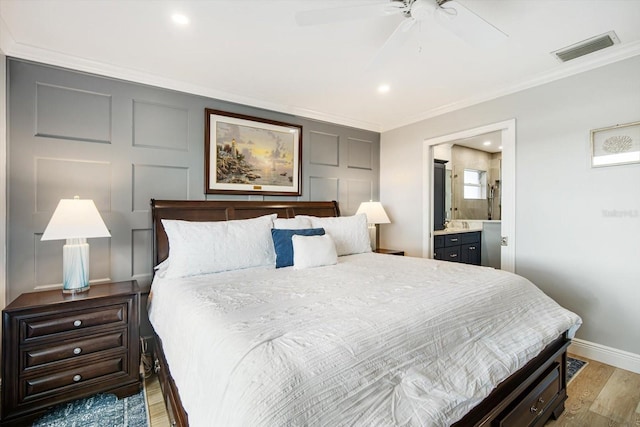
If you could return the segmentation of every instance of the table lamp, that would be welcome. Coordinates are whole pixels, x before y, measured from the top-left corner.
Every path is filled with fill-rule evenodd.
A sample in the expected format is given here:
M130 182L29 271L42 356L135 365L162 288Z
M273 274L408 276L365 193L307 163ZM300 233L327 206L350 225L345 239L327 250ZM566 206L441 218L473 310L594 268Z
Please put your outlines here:
M41 241L66 239L66 243L63 247L63 293L76 293L89 291L89 245L86 238L107 237L111 236L93 201L89 199L80 199L76 195L73 199L62 199L57 206L42 236Z
M391 223L381 203L370 201L368 202L362 202L357 210L356 214L365 213L367 217L367 221L373 250L376 250L379 246L379 232L377 226L379 224Z

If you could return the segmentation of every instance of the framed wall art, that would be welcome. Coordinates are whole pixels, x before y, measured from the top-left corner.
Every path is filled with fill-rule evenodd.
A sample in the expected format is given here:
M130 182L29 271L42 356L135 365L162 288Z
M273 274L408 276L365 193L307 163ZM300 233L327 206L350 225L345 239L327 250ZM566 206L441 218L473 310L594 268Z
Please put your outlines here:
M302 127L303 126L205 108L205 194L248 194L301 196L300 178L301 174Z
M634 163L640 163L640 121L632 123L624 124L598 129L591 130L591 163L592 167L596 167L618 165Z

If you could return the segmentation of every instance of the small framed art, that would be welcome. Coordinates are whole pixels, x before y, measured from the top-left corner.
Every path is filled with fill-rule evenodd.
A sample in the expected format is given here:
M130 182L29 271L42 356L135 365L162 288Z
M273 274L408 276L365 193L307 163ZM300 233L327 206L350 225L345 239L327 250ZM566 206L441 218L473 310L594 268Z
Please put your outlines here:
M286 195L295 196L301 195L300 180L301 173L302 127L303 126L205 108L205 193L210 194L228 193L235 194Z
M591 163L592 167L596 167L618 165L634 163L640 163L640 120L639 122L617 125L605 128L595 129L591 131Z

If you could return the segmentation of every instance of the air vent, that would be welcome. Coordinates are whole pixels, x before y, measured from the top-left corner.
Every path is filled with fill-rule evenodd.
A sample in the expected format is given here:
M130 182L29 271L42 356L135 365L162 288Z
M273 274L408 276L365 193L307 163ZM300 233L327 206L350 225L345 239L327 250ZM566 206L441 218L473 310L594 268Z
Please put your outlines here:
M610 32L585 40L559 50L552 52L561 62L566 62L611 46L620 42L614 31L610 31Z

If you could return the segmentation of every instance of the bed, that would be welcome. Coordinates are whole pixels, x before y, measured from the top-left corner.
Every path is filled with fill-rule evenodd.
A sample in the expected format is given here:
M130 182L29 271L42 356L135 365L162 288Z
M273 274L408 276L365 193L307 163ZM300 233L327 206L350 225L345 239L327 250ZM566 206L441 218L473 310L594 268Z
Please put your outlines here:
M432 260L377 254L364 249L359 239L362 223L355 217L340 217L337 202L171 201L152 200L154 263L159 266L151 288L149 311L155 334L155 364L171 422L178 426L239 425L303 425L538 426L563 412L566 398L566 350L581 321L579 317L559 306L523 277L493 269ZM295 221L311 221L309 230L322 230L322 235L292 236L294 261L279 268L257 260L268 255L265 248L252 241L275 216L286 232ZM213 249L223 264L210 267L211 258L199 248L212 236L218 236ZM250 257L238 256L238 240L252 240L245 249ZM233 240L225 241L219 233L222 225ZM277 264L284 258L276 243ZM272 244L281 232L272 232ZM181 263L190 264L186 272Z

